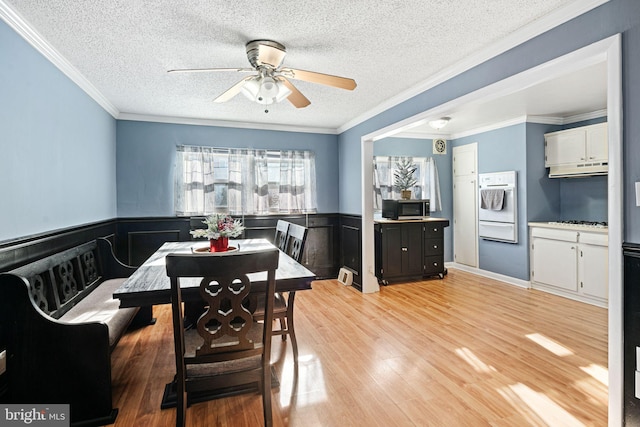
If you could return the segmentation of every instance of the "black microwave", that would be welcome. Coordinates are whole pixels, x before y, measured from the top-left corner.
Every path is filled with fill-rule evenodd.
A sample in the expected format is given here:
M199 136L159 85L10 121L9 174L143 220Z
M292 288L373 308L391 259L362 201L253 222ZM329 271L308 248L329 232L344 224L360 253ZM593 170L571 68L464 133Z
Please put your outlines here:
M430 199L424 199L416 200L408 199L394 200L382 199L382 217L385 218L397 220L408 219L420 219L430 215Z

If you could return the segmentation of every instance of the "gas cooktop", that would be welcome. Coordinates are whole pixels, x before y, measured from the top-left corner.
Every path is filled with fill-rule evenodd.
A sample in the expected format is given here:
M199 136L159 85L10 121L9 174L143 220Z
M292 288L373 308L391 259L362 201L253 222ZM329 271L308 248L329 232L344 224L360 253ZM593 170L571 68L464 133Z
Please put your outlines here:
M557 225L562 225L562 224L578 226L587 227L600 228L604 228L608 226L607 222L588 221L580 220L565 220L561 221L552 221L547 223Z

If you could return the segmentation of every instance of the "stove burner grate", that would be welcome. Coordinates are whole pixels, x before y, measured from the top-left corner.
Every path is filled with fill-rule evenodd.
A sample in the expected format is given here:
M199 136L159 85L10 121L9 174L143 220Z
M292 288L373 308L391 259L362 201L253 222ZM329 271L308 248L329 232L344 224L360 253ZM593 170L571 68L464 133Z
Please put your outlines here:
M601 227L607 227L607 222L602 221L600 222L596 221L574 220L564 220L560 221L548 222L551 224L559 224L578 225L582 226Z

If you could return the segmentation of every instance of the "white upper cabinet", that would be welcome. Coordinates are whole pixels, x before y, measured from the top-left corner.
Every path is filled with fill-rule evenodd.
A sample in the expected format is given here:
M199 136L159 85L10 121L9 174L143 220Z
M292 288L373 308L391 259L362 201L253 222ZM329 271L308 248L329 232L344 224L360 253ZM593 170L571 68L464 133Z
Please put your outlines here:
M607 122L600 124L592 125L545 134L545 167L551 167L565 165L583 165L587 164L608 162Z
M608 161L608 147L607 126L606 122L598 125L589 126L586 132L586 161L591 162Z

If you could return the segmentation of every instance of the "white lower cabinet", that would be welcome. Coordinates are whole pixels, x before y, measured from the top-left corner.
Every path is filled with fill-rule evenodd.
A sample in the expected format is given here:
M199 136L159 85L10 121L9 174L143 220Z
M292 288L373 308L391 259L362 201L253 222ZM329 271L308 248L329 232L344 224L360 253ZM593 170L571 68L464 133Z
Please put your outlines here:
M606 302L608 297L608 247L588 244L580 244L579 249L580 253L579 258L579 290L585 295L600 299Z
M553 240L542 238L534 238L532 247L535 248L535 254L532 265L532 274L535 281L544 284L553 286L575 292L577 290L577 258L576 251L577 243L557 240Z
M608 294L608 237L606 233L599 233L538 227L530 227L531 253L531 284L533 288L600 306L606 307Z

